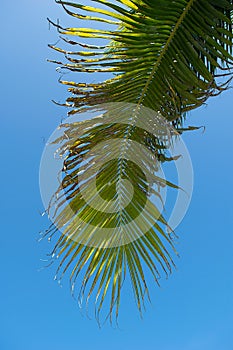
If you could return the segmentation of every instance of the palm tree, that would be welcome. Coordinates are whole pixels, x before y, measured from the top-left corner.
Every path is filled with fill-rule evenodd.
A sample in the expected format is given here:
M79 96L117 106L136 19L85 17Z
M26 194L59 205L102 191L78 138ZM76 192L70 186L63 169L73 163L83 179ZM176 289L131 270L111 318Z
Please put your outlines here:
M232 61L232 22L233 0L118 0L114 1L100 0L92 1L101 4L99 8L77 3L79 2L55 1L62 6L67 14L77 19L100 24L99 29L87 28L65 28L50 21L58 30L64 42L64 47L49 46L65 55L65 62L53 61L63 69L88 75L108 73L113 75L109 78L95 83L66 81L61 80L71 94L64 105L70 108L68 114L73 115L88 111L101 111L101 116L97 119L61 125L65 130L63 137L57 138L54 142L60 145L59 151L66 154L62 169L63 177L62 182L50 204L49 213L54 207L53 224L45 234L52 236L62 230L51 255L61 258L57 273L62 275L72 266L70 279L73 291L78 277L82 272L82 280L79 294L81 301L86 296L87 303L94 291L96 296L96 315L98 320L104 303L109 293L109 316L112 321L113 311L117 320L119 311L121 291L126 275L130 277L138 309L141 313L144 305L145 295L149 296L144 270L148 268L157 283L162 270L166 274L171 273L174 262L169 247L176 253L172 237L173 232L164 217L150 199L152 193L160 199L160 188L166 186L179 189L178 185L163 179L156 173L162 162L173 161L176 157L168 157L167 149L174 138L186 131L196 128L183 126L187 112L204 104L209 97L217 95L227 89L231 78ZM102 229L117 228L118 232L126 230L125 225L134 220L144 208L147 200L149 204L144 212L142 221L127 229L127 236L133 238L126 242L124 236L110 244L110 237L96 241L96 232ZM94 200L94 193L91 184L91 179L94 174L96 178L96 186L102 199L110 203L114 199L120 209L113 215L106 207L94 208L83 199L83 191L89 194L90 201ZM125 145L132 140L144 146L148 150L139 156L148 169L149 181L145 177L139 166L125 157L130 147ZM133 203L122 209L117 187L123 178L131 182L134 190ZM118 140L119 149L124 152L105 160L105 164L99 169L98 164L105 155L113 153L113 148L106 148L105 152L93 154L93 149L104 141L108 144L110 139ZM142 113L136 114L144 108L157 114L154 118L149 118L148 126L144 128L129 122L122 122L121 117L124 113L124 120L136 115L142 123L146 122ZM80 171L87 175L84 182L77 179ZM87 39L86 43L73 40L71 36ZM160 134L152 132L157 115L156 129ZM151 151L154 155L153 162L147 156ZM124 199L128 201L128 193L124 190ZM87 40L98 40L95 46ZM81 229L83 233L82 239L77 238ZM76 47L82 48L78 51L71 51ZM93 172L88 173L91 163ZM149 221L150 225L148 230L145 223ZM84 157L90 161L84 163Z

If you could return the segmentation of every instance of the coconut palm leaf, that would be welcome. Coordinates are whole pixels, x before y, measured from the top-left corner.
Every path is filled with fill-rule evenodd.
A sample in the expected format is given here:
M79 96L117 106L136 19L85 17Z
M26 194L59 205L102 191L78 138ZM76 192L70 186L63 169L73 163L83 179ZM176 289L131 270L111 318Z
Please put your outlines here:
M74 290L78 276L83 275L79 296L80 303L86 295L87 302L95 290L96 300L96 315L98 320L105 300L109 300L109 315L112 320L113 309L118 317L122 284L127 273L130 277L138 309L142 312L145 296L149 294L144 271L147 266L157 283L161 272L170 273L174 263L168 248L174 248L166 220L152 199L152 195L162 202L161 188L168 186L178 190L178 186L162 178L159 173L161 161L174 160L167 155L167 150L178 134L195 128L181 126L186 113L203 104L208 98L225 90L231 78L232 58L232 20L233 0L179 0L175 1L123 0L110 1L104 0L94 0L100 7L87 6L77 2L57 1L69 15L80 20L103 24L98 28L66 28L54 23L64 41L64 47L49 46L65 56L64 62L54 61L61 68L74 72L99 74L104 73L112 74L111 78L96 83L60 81L68 87L70 94L65 105L71 108L69 115L99 109L102 116L88 121L62 125L65 131L63 136L54 140L61 156L65 155L60 186L51 201L48 211L55 225L48 230L47 234L52 235L58 230L62 232L51 255L61 258L57 273L61 277L71 267L71 285ZM154 118L145 118L146 128L136 126L141 106L154 111L161 117L154 133L153 127L156 123ZM122 180L127 180L132 184L134 192L132 202L127 186L122 185ZM144 147L130 155L133 142ZM87 43L72 40L74 36L87 39ZM67 50L66 46L81 47L80 51ZM93 176L96 180L97 198L92 185ZM99 40L107 40L106 45L99 45ZM174 125L179 133L175 133L169 125ZM134 223L142 211L144 215ZM101 142L105 142L104 153ZM108 107L100 109L103 104ZM117 147L112 146L116 140ZM219 76L224 79L220 83ZM134 162L130 161L133 155Z

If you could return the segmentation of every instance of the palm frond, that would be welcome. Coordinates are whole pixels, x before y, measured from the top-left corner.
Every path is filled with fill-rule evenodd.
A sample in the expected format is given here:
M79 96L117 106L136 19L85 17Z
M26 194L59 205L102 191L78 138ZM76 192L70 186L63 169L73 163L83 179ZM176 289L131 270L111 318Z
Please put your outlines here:
M203 104L208 98L225 90L231 78L232 60L232 20L233 0L179 0L175 1L123 0L110 1L104 0L93 0L101 7L96 7L68 1L57 1L69 15L77 19L104 25L99 28L65 28L52 22L57 28L64 42L64 48L49 46L64 55L65 62L54 61L63 69L78 73L112 74L112 78L94 83L67 81L61 80L71 94L64 105L71 108L69 116L96 109L104 111L101 116L84 122L66 123L61 126L64 131L63 136L54 140L60 154L64 159L61 184L52 198L48 210L54 225L46 233L52 235L58 230L62 232L52 253L61 259L57 273L60 278L71 268L71 286L74 291L77 278L83 275L79 296L80 304L85 297L87 303L95 290L96 300L96 315L98 320L104 303L109 297L109 315L111 320L114 308L117 319L119 311L121 290L126 274L130 277L138 309L142 312L145 296L149 294L144 272L147 267L157 283L162 270L166 274L172 271L174 264L169 248L175 249L168 229L168 225L157 204L162 201L161 189L167 186L179 190L178 186L162 178L159 173L161 162L172 160L167 154L167 150L178 134L196 127L183 128L182 123L185 113ZM157 125L154 116L144 116L139 128L137 121L141 107L148 108L161 116ZM69 36L93 40L86 43L73 40ZM80 52L66 49L67 44L71 47L81 47ZM125 184L127 180L133 188L133 197ZM219 82L219 75L224 77L229 75L228 79ZM108 41L106 45L98 43L104 39ZM171 125L177 127L175 133ZM158 202L152 200L153 195Z

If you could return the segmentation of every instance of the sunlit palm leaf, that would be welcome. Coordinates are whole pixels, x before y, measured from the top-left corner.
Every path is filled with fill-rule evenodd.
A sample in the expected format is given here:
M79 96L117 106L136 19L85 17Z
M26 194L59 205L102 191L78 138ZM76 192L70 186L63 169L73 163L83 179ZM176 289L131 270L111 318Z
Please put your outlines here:
M114 307L117 318L119 310L121 288L127 271L130 277L138 308L141 312L148 291L143 268L148 267L157 282L162 268L166 273L172 270L173 261L167 249L173 245L166 228L167 222L150 199L151 193L161 199L160 186L176 186L156 175L160 161L170 160L166 154L167 140L161 140L133 125L126 127L115 119L115 111L111 110L112 123L88 121L74 125L64 125L66 138L54 140L60 147L61 154L66 154L61 185L51 202L49 212L56 225L47 233L52 234L58 229L63 232L55 246L53 254L62 259L58 269L61 276L72 266L71 283L73 290L78 276L83 272L83 280L79 295L81 302L86 294L87 302L95 289L96 297L96 314L98 318L108 292L110 300L109 314L111 318ZM81 112L103 103L116 102L133 103L139 108L145 106L159 113L181 132L195 128L183 128L181 125L184 113L201 105L212 95L219 93L226 88L229 80L219 83L215 77L217 68L223 76L230 74L232 66L232 1L194 0L161 1L137 0L120 0L114 1L97 0L92 1L106 6L100 8L64 1L58 1L68 14L78 19L104 23L114 29L72 28L63 28L55 23L66 44L82 47L81 51L73 51L49 45L54 49L64 54L68 61L64 62L53 61L59 64L61 68L84 73L112 73L115 77L98 83L60 81L69 87L72 96L67 99L66 105L73 108L68 114ZM81 171L88 175L89 166L96 177L100 196L106 201L119 200L116 188L120 180L127 178L134 185L135 203L121 214L103 216L103 207L98 211L84 201L81 191L90 191L91 176L86 176L86 183L79 183L78 176ZM114 150L110 144L106 153L112 153L112 158L117 160L109 161L106 155L106 166L99 170L98 166L104 153L96 153L93 161L92 148L103 141L107 143L114 139L119 139L130 144L131 139L142 145L149 151L140 155L148 169L149 176L145 179L141 170L125 159L125 155L130 152L128 147L123 153L124 157L114 157ZM146 220L151 223L151 228L145 232L145 221L127 232L128 236L135 234L134 238L130 243L118 237L117 244L108 244L112 237L96 242L95 230L88 225L93 223L96 228L119 227L135 218L143 208L145 198L150 204L145 214ZM66 36L97 39L96 45L69 40ZM108 40L107 45L97 45L100 39ZM77 130L82 130L83 136L77 138ZM154 155L154 161L149 160L151 151ZM90 192L90 197L94 202L94 193ZM105 121L108 114L104 114ZM125 190L126 201L128 196Z

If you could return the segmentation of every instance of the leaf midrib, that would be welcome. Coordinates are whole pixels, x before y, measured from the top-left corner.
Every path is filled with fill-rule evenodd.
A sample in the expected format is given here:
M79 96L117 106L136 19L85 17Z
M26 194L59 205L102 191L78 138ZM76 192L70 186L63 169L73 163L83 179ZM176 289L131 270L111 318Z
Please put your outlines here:
M137 112L141 105L148 88L150 83L153 78L153 77L160 65L160 64L164 57L166 53L168 48L181 24L195 1L196 0L190 0L185 9L182 13L170 35L164 46L164 47L158 59L155 63L153 68L142 91L141 97L140 98L137 104L136 110ZM126 144L124 141L124 144L121 155L122 154L123 158L127 150ZM122 158L119 162L120 176L122 176ZM125 139L128 139L128 135L134 127L132 124L130 128L129 126L129 130Z
M156 61L152 70L143 89L141 96L137 104L137 108L139 108L142 103L143 100L148 89L150 83L153 78L154 75L158 69L166 53L168 48L181 24L189 11L193 4L196 0L190 0L185 9L182 13L176 24L169 37L162 51L161 52L159 57Z

